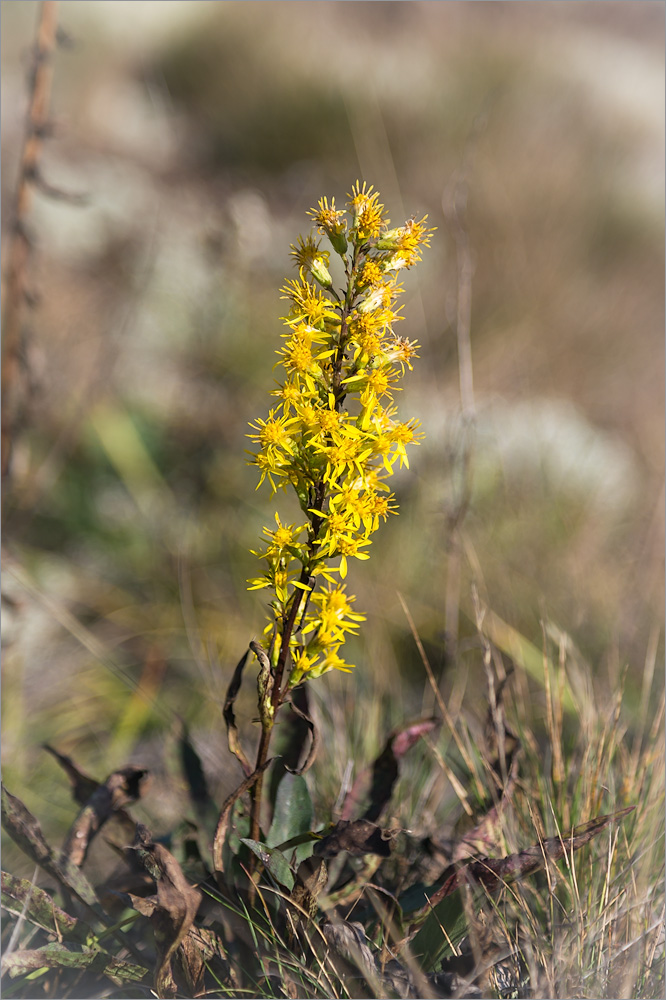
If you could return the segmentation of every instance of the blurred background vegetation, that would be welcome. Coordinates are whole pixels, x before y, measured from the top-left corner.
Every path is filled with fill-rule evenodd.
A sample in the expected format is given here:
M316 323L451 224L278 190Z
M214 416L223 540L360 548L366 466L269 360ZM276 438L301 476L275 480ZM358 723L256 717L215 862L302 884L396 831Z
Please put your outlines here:
M145 2L60 3L59 22L69 41L56 55L51 107L56 133L45 145L40 168L51 186L86 197L81 205L37 193L28 223L34 244L29 281L39 300L26 314L24 366L31 387L4 496L3 741L5 781L57 836L72 820L69 793L41 743L52 743L100 779L129 760L153 771L152 823L167 825L182 813L185 794L170 774L179 718L185 720L218 797L238 781L227 747L220 709L234 665L263 625L262 597L244 587L257 568L249 551L277 508L246 463L247 423L268 411L283 312L278 289L292 272L288 246L309 229L306 211L323 195L342 201L357 177L377 186L394 224L426 211L437 232L421 266L406 276L404 335L420 340L421 356L398 401L403 417L418 416L427 436L395 483L401 511L377 536L369 563L355 565L347 583L369 620L349 656L358 666L352 677L328 676L312 687L319 711L350 731L325 764L341 779L348 759L369 758L392 725L420 712L426 678L397 594L403 594L442 687L476 712L474 680L482 675L471 585L486 608L541 649L543 620L564 628L611 697L625 668L627 725L638 712L644 665L663 661L664 363L664 8L663 3ZM12 223L38 3L6 0L2 4L2 218L5 237ZM474 408L462 413L456 325L460 234L470 242ZM545 700L535 678L531 679L536 728ZM252 719L252 685L238 713ZM291 502L279 497L280 509L290 521Z

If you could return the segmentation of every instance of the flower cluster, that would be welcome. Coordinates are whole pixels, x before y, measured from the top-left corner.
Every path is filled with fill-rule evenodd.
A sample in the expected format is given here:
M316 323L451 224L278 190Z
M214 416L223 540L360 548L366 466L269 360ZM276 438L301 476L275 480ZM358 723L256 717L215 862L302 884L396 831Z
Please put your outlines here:
M397 508L386 482L397 466L408 466L406 445L419 442L418 420L400 421L392 401L400 379L417 355L418 344L396 334L394 328L400 317L394 303L402 290L396 279L398 271L419 262L421 248L429 246L432 230L426 229L426 218L408 220L403 227L389 229L377 191L357 183L352 189L345 213L324 197L310 213L317 231L291 247L299 278L287 281L281 293L289 304L284 342L278 353L285 375L276 392L277 402L266 418L253 422L250 437L259 449L251 455L260 472L260 484L267 479L273 489L293 487L305 519L301 524L284 525L276 514L276 529L264 529L267 539L264 550L255 552L264 564L263 576L249 581L250 589L269 588L275 594L267 633L272 633L270 660L275 663L286 633L291 659L288 686L333 668L349 669L339 654L347 633L356 631L363 616L351 610L354 598L345 594L344 583L350 558L367 559L372 532ZM329 269L331 251L319 248L323 235L344 266L344 287L336 292ZM322 579L328 588L314 592Z

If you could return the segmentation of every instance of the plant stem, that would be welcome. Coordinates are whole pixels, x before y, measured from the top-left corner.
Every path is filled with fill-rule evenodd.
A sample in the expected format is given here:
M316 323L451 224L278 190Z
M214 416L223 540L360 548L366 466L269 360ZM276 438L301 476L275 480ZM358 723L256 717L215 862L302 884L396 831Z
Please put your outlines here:
M6 292L4 298L2 376L2 433L1 470L3 482L10 472L10 463L17 421L22 404L21 395L28 390L19 386L21 367L22 315L27 293L27 270L31 246L24 226L30 209L33 190L38 178L38 167L48 116L53 69L52 57L56 44L57 18L57 0L43 0L40 10L38 31L24 144L22 153L11 240L7 253L6 276Z
M267 762L275 719L288 691L288 683L282 684L290 652L291 641L303 600L307 600L307 592L301 588L312 584L309 565L303 565L288 615L283 621L280 649L272 681L271 695L272 713L262 718L262 728L257 751L255 770L261 769ZM348 335L348 319L351 312L359 252L355 247L351 265L347 269L347 289L341 309L340 339L335 357L332 384L336 410L340 409L346 394L341 383L341 379L345 348ZM250 839L258 841L261 833L260 817L263 793L263 771L251 789ZM317 540L323 519L321 515L313 513L310 518L309 563L314 558ZM322 511L326 496L326 484L321 480L314 487L313 509ZM254 874L258 859L253 855L250 861L250 873ZM250 901L254 900L255 888L250 886Z

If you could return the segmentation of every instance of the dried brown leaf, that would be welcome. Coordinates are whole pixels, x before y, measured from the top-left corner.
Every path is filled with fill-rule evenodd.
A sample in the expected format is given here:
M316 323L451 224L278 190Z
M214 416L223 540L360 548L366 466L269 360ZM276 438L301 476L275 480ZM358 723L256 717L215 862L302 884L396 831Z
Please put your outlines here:
M177 986L172 969L172 957L190 931L201 901L202 893L188 882L177 860L163 845L153 843L148 830L138 823L134 848L143 865L155 879L157 888L156 903L150 917L154 929L157 954L154 985L158 997L176 997ZM186 962L186 968L193 967L193 963Z
M81 771L69 756L62 754L48 744L43 744L43 749L53 756L66 773L72 786L72 793L75 800L81 806L85 805L99 786L99 782L94 778Z
M226 725L229 750L239 761L247 778L252 774L252 768L242 748L235 720L234 706L242 681L242 675L250 653L249 648L243 655L237 665L227 690L223 711L223 717Z
M390 856L392 835L375 824L365 819L351 821L340 820L329 834L318 843L315 849L316 856L327 858L334 857L344 851L353 856L362 856L368 854L374 854L384 857Z
M297 717L307 725L311 735L311 743L309 751L305 761L301 767L293 769L289 767L285 769L296 775L303 775L312 765L315 761L319 746L320 740L319 734L315 724L308 714L295 704L293 700L290 703L290 707Z
M262 773L269 767L273 760L272 757L246 778L227 798L223 804L218 821L213 842L213 865L218 884L224 871L223 856L224 844L233 807L238 798L252 788Z
M355 815L361 814L362 818L373 822L377 820L390 800L394 785L399 775L399 761L406 752L413 747L420 737L430 732L440 724L438 719L426 718L396 730L389 736L383 750L370 767L364 769L359 775L344 801L340 818L348 821Z
M499 859L479 858L465 864L453 864L443 873L441 885L430 898L429 908L436 906L440 901L460 887L470 883L482 884L490 893L496 892L504 884L530 875L544 868L548 860L555 862L561 859L567 851L573 852L587 844L611 822L619 820L634 810L636 806L631 806L614 813L602 816L573 829L563 837L551 837L520 852Z
M141 784L147 773L146 769L129 766L112 773L103 784L98 785L72 825L61 850L61 860L67 860L78 867L82 866L90 844L95 836L112 815L131 802L135 801L141 796Z

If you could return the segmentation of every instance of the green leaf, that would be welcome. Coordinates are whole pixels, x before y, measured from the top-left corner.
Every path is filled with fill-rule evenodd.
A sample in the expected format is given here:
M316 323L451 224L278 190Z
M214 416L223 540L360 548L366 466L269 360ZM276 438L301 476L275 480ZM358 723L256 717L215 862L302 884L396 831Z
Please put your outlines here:
M276 847L304 834L309 833L312 827L314 818L314 809L305 778L301 775L286 772L279 784L277 793L273 821L266 842L269 847ZM314 842L310 841L296 849L296 859L299 863L311 854Z
M286 857L278 850L248 838L242 838L242 842L257 856L267 870L278 883L286 888L290 893L293 889L295 882L294 876Z
M431 910L417 933L410 941L410 950L425 972L438 968L444 958L453 954L452 948L458 945L467 932L467 922L464 910L461 891L458 890L446 897Z

